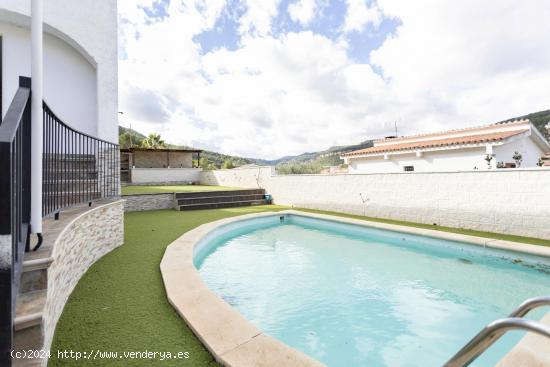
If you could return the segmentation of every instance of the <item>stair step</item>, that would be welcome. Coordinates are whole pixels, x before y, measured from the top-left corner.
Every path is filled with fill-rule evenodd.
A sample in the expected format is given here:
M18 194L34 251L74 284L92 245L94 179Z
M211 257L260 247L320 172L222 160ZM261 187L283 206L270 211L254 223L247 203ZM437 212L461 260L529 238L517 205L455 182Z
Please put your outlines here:
M258 205L265 205L270 204L270 200L262 199L260 200L234 201L228 202L207 203L195 204L179 205L179 211L188 210L211 209L225 208L245 206Z
M247 195L261 195L265 194L265 189L240 189L238 190L229 190L215 191L193 192L188 192L176 193L175 196L176 199L201 198L208 197Z
M258 200L262 200L265 198L265 194L250 194L246 195L236 195L226 196L204 197L198 197L179 199L177 201L178 205L200 204L204 203L205 204L215 203L230 202L251 201Z
M76 196L80 195L83 197L90 196L94 196L94 195L98 196L102 195L100 191L89 191L85 190L83 191L71 191L51 192L44 192L44 196L70 196L74 195Z
M23 267L21 275L21 279L19 289L20 294L46 289L48 285L48 269L52 262L53 262L53 258L45 258L43 259L39 259L27 261L23 262Z
M44 180L43 182L46 184L68 183L84 183L97 182L98 180L97 178L91 179L81 179L83 178L78 179L70 178L71 179L63 178L58 178L60 179L50 180Z
M44 257L46 258L41 258L23 261L22 268L22 272L28 272L45 269L49 269L48 268L54 260L53 257Z
M47 290L42 290L23 293L17 296L16 312L16 316L14 320L14 330L17 331L40 325L42 321L42 316L47 296Z

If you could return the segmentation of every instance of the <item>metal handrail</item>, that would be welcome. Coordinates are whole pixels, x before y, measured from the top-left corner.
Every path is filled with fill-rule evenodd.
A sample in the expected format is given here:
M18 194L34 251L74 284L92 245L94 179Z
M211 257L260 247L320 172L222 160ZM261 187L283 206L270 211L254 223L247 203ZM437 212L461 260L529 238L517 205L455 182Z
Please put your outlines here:
M0 366L11 366L11 357L10 352L13 347L13 322L15 315L16 299L20 282L23 257L23 251L29 250L31 201L30 200L31 174L31 94L29 78L20 77L19 86L6 113L4 120L0 124L0 300Z
M57 220L60 211L64 208L83 203L91 204L94 200L119 196L119 148L118 144L103 140L72 128L64 122L43 101L43 189L42 216L53 214Z
M538 297L531 298L525 301L515 310L508 316L509 318L518 317L522 317L534 309L540 307L546 306L550 306L550 296L544 296Z
M524 302L506 318L497 320L491 323L484 328L449 360L443 367L464 367L469 365L508 331L513 330L523 330L533 332L550 338L550 327L534 321L521 318L534 309L543 306L550 306L550 297L536 297L527 300Z

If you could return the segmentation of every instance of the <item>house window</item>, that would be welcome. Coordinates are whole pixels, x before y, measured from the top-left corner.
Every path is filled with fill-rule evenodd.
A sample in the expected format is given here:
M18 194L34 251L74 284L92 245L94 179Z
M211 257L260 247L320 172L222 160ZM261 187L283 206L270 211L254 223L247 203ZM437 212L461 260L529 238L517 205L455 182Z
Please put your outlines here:
M414 171L414 166L405 166L403 167L405 172L410 172Z

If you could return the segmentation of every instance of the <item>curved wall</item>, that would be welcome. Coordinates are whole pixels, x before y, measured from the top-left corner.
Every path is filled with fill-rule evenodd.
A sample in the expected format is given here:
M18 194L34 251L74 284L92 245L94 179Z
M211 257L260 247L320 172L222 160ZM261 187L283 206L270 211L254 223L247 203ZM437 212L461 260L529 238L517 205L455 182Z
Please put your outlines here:
M44 38L44 99L56 114L64 121L72 127L88 134L96 135L98 116L96 69L89 61L76 50L65 42L54 36L45 33ZM2 35L3 50L2 107L2 114L5 114L18 87L19 75L30 76L30 33L28 29L11 25L6 23L0 23L0 35Z
M116 0L80 0L76 1L58 0L44 0L44 31L48 36L44 38L44 55L45 59L44 72L48 72L47 58L49 51L59 48L52 39L64 43L64 47L72 50L68 53L61 50L49 55L51 61L58 65L54 57L61 57L64 63L72 65L71 69L60 69L69 72L65 77L65 83L73 82L73 84L89 81L91 67L95 68L95 91L87 87L87 93L95 94L95 99L87 105L95 105L96 116L93 126L88 122L78 122L74 119L70 104L66 102L58 106L48 99L48 85L52 83L45 74L44 87L45 97L56 114L72 126L87 126L86 132L92 131L94 136L114 142L118 142L118 85L117 4ZM19 39L26 39L26 43L19 46L27 49L25 55L19 57L15 52L13 57L28 69L23 75L30 75L30 54L29 19L30 11L30 1L12 0L2 0L0 7L0 27L10 26L18 30ZM4 92L3 105L4 112L14 95ZM81 61L74 63L75 53L88 62L85 69ZM12 36L4 33L4 41ZM4 49L4 56L10 50ZM56 77L55 81L59 83L60 78ZM4 69L4 76L8 75Z
M54 260L48 270L48 293L43 315L44 350L49 350L51 345L56 325L61 315L66 302L78 282L87 270L92 265L103 256L122 244L124 240L124 200L119 200L114 202L98 206L79 215L66 226L56 239L52 256Z

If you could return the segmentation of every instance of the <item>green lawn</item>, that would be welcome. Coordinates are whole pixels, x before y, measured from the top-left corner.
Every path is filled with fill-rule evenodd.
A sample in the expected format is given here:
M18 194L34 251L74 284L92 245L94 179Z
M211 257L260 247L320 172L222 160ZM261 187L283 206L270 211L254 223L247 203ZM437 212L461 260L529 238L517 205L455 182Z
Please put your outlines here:
M184 212L171 210L125 213L125 244L102 258L90 268L80 281L68 301L57 326L49 366L141 366L145 365L174 366L209 366L217 364L169 304L166 298L159 267L166 246L185 232L203 223L233 216L271 210L277 211L288 208L274 205ZM190 358L184 361L178 360L141 360L137 359L65 360L57 359L57 350L89 351L93 350L125 352L140 351L190 352ZM512 240L539 245L550 246L550 241L521 237L396 221L321 211L302 209L306 211L426 228L499 239Z
M122 195L146 194L155 193L163 193L186 192L216 191L239 189L235 188L222 186L198 185L183 185L165 186L161 185L157 186L135 185L130 186L122 186Z
M218 365L167 301L159 267L165 248L183 233L203 223L233 216L285 208L272 205L225 209L182 212L171 210L125 213L125 244L105 256L93 265L81 279L68 301L57 326L51 351L53 355L48 366L205 366ZM57 358L57 350L89 351L93 350L126 352L133 351L151 351L190 352L190 358L186 360L145 360L131 359L113 360L109 359L95 360L61 360Z

